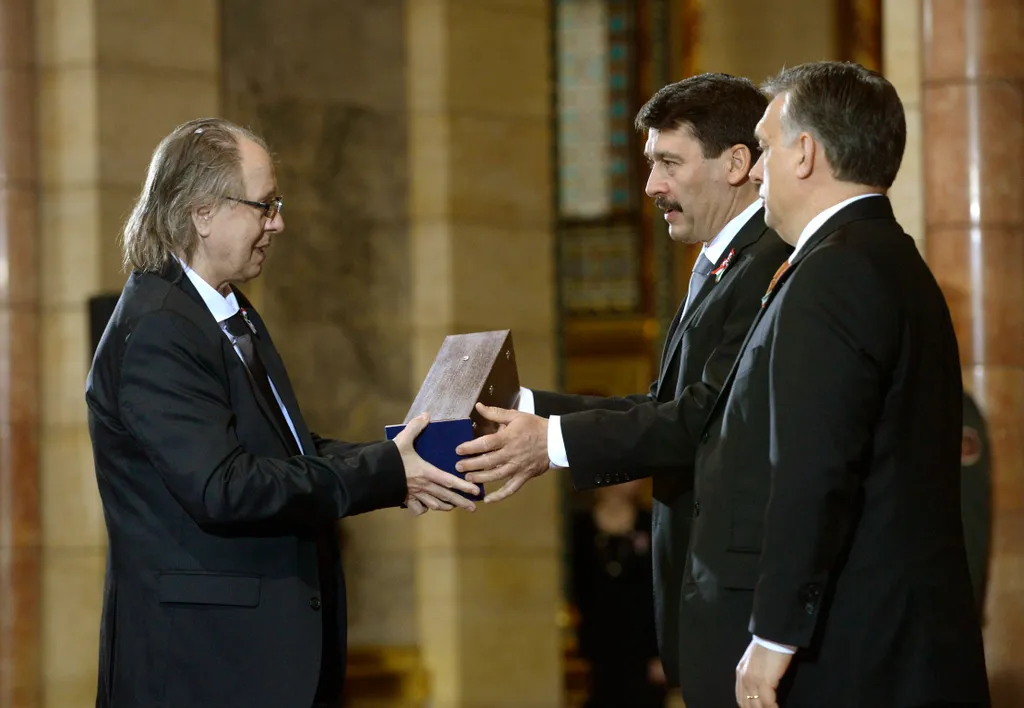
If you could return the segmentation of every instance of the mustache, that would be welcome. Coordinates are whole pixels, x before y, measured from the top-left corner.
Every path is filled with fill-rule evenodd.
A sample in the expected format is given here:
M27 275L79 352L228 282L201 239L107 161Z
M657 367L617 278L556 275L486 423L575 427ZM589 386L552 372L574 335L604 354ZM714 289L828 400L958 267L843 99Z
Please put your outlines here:
M670 200L663 196L657 196L654 201L656 208L665 212L673 210L676 211L682 211L681 206L676 202Z

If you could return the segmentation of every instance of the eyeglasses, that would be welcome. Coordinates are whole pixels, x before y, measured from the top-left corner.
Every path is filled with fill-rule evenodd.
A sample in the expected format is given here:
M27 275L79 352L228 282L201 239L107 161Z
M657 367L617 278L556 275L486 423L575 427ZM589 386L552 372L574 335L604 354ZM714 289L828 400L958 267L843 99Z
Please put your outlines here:
M253 201L231 197L224 197L228 200L258 208L263 210L263 215L266 220L271 221L281 212L283 205L283 196L278 196L273 198L268 202Z

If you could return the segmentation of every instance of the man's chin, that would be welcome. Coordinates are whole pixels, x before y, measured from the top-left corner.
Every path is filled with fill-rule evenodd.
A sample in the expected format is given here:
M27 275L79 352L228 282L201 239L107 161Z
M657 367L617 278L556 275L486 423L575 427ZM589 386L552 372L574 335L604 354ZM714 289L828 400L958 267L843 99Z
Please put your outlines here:
M686 245L692 245L698 243L698 242L692 230L687 230L674 226L669 226L669 237L675 242Z

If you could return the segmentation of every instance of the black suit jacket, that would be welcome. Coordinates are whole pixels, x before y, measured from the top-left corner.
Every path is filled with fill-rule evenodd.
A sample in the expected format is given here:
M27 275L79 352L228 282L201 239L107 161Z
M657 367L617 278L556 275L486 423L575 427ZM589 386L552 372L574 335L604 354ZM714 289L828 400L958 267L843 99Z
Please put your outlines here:
M323 631L322 608L331 604L340 609L336 629L344 658L346 620L343 578L333 529L338 518L402 503L407 490L401 458L393 442L355 445L322 439L308 432L283 364L260 317L240 296L256 329L255 344L298 432L306 455L288 456L287 435L266 412L276 402L261 400L237 354L181 268L172 263L162 274L132 273L98 347L88 379L86 396L97 478L109 536L109 546L102 623L97 707L129 706L310 708L318 685ZM316 543L325 540L333 561L335 598L321 598ZM341 685L344 659L324 668Z
M535 411L542 416L559 415L573 482L578 490L653 476L654 497L652 531L655 583L655 607L660 651L667 678L674 685L678 683L679 598L692 509L693 461L699 433L759 308L761 297L776 270L792 249L764 224L764 211L759 209L740 230L715 266L720 266L735 252L719 280L713 275L708 278L683 316L683 304L673 319L664 346L659 375L648 394L621 398L581 396L535 391Z
M701 681L732 672L752 634L800 648L781 688L785 708L902 708L938 701L987 703L988 697L980 631L967 570L959 505L962 398L960 365L953 327L943 295L912 241L895 221L888 198L871 197L849 204L831 218L802 247L768 299L708 421L696 459L697 514L685 574L684 599L695 622L682 639L694 648L682 682L698 688L696 707L717 704L703 695L731 696L733 686L703 687Z

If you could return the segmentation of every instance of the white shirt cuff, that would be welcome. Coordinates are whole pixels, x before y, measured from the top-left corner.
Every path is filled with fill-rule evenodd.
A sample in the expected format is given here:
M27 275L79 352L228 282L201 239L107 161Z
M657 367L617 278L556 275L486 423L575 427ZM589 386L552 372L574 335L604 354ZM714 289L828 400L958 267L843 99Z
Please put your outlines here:
M535 414L535 404L533 391L527 388L521 387L520 390L520 394L517 406L518 411L530 414Z
M569 463L560 424L560 416L553 415L549 417L548 430L548 448L549 460L552 467L558 467L565 468L569 467Z
M770 650L781 653L791 655L796 653L796 649L788 646L779 644L762 639L755 635L752 635L754 642Z

